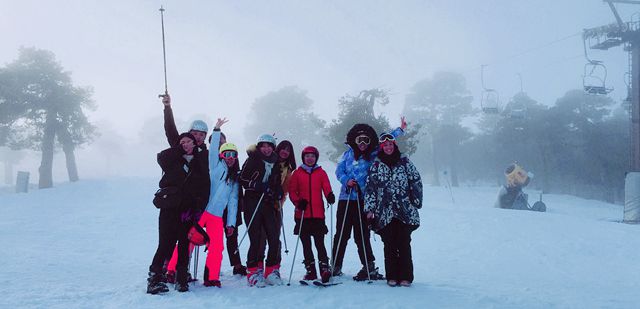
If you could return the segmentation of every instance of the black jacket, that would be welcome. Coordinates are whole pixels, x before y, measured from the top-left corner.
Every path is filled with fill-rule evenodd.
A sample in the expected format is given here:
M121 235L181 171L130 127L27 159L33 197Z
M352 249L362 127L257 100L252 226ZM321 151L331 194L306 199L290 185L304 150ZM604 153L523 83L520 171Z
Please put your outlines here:
M240 184L245 190L245 196L260 196L268 187L274 194L281 195L283 191L280 179L281 177L280 168L278 162L278 156L274 151L269 158L264 158L262 154L258 151L248 153L249 156L242 166L241 173L239 179ZM270 175L267 181L263 183L263 179L266 171L266 165L265 161L273 164Z
M208 164L209 152L205 143L203 143L194 149L194 155L202 165L206 166L206 173L199 173L192 175L194 182L201 186L206 187L206 192L204 199L208 202L211 184L210 181ZM179 147L179 134L175 124L173 113L171 107L165 106L164 111L164 128L168 143L170 147ZM204 207L206 207L206 201Z
M181 188L180 193L182 197L182 202L180 206L183 210L190 209L196 210L200 212L206 207L208 201L209 187L199 180L205 175L208 175L208 166L196 156L189 162L182 156L185 154L181 146L169 148L164 150L157 155L157 161L163 171L163 175L159 183L160 188L171 187L177 187Z

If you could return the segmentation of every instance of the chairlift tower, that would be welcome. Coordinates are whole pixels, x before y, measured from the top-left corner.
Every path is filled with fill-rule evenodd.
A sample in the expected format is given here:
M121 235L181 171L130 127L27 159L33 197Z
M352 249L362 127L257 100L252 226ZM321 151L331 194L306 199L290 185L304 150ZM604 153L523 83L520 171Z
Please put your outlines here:
M587 44L590 49L604 50L623 45L625 51L629 52L630 66L630 85L629 89L631 125L631 155L630 170L625 177L625 196L624 223L640 223L640 21L633 21L623 22L613 3L634 4L640 4L640 1L630 0L602 0L608 5L616 19L616 23L583 30L583 39L585 43L585 56L590 60L586 54ZM603 79L602 89L593 89L594 94L607 94ZM591 64L595 66L602 64L592 59Z

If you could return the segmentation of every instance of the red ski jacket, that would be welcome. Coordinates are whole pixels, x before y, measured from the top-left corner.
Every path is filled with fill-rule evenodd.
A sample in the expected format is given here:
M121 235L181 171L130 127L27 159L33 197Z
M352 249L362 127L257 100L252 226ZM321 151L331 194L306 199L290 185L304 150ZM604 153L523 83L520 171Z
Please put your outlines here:
M292 203L297 206L300 199L306 199L308 203L305 213L305 218L325 218L324 211L324 202L322 197L323 193L326 198L332 191L328 177L325 171L319 166L314 167L310 172L304 166L300 166L293 173L289 182L289 197ZM300 219L302 212L296 208L295 211L295 218Z

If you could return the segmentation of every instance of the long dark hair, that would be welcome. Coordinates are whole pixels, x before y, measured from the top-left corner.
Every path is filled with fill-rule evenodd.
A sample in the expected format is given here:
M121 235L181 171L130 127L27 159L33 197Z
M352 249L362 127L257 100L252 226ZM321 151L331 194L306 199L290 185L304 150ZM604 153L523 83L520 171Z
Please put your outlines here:
M290 165L291 169L291 170L295 170L297 166L293 146L291 142L287 140L282 140L277 146L275 150L276 154L278 154L279 161L283 161L279 156L279 151L283 149L288 148L290 153L288 158L286 160L289 165Z
M228 167L226 181L228 182L232 182L237 181L239 174L240 167L239 166L239 161L237 157L236 158L235 163L230 167ZM223 164L226 164L226 162L223 162ZM221 159L219 160L223 160L224 161L225 160Z
M375 129L369 125L362 123L356 124L348 131L345 144L349 145L353 149L354 153L354 157L357 161L361 155L367 161L372 160L371 153L377 148L379 144L377 135ZM355 141L355 138L360 135L367 135L370 139L370 143L364 151L360 151Z

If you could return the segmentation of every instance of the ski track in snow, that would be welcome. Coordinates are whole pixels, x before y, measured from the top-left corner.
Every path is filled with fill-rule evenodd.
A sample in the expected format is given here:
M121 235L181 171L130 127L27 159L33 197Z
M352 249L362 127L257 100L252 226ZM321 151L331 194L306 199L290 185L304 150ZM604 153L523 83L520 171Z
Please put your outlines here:
M153 296L145 293L147 269L157 246L157 211L150 202L158 180L145 178L114 178L57 184L55 188L31 191L27 194L0 193L0 259L4 262L0 272L0 308L166 308L179 306L220 307L352 308L638 308L640 264L637 260L640 243L640 226L616 223L622 219L622 206L564 195L545 195L548 213L494 209L493 204L499 188L479 187L453 188L454 204L447 188L425 186L425 207L420 211L421 227L411 236L416 280L411 288L389 288L383 280L370 284L350 280L360 267L353 238L349 240L341 285L325 288L298 285L298 281L304 274L301 246L296 257L291 286L269 287L261 289L247 287L245 278L232 276L225 251L222 270L222 288L205 288L200 281L191 284L189 293L179 293L173 290L166 294ZM288 201L285 205L285 225L289 255L283 254L281 273L287 283L296 239L293 234L293 207ZM378 266L383 274L384 260L380 236L371 241ZM205 255L201 250L198 276L202 277ZM248 247L247 238L240 249L244 261ZM526 190L533 201L537 200L537 192ZM326 236L325 243L329 249L330 238Z

